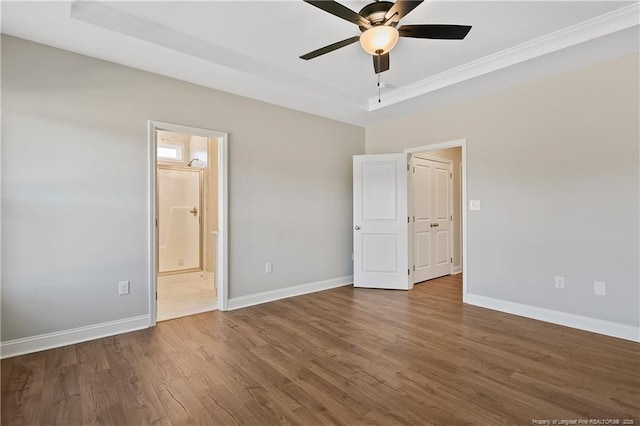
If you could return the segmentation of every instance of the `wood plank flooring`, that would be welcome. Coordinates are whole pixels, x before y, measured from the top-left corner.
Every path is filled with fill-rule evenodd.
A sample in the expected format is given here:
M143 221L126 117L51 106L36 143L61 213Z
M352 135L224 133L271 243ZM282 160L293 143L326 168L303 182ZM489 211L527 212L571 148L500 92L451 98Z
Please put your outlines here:
M640 423L640 344L461 304L461 275L421 283L411 292L340 288L225 313L217 311L160 323L154 328L1 361L2 425L106 424L121 425L157 424L162 425L209 424L279 425L372 424L376 425L533 424L534 420L593 421L633 419Z

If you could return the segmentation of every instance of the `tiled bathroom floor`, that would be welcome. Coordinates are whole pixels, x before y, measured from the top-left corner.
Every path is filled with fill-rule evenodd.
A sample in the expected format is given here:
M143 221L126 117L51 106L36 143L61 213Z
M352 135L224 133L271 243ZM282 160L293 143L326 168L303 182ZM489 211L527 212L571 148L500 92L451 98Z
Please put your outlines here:
M200 313L217 309L217 303L215 283L213 279L206 279L203 272L158 276L157 287L158 292L157 311L157 321L161 321Z

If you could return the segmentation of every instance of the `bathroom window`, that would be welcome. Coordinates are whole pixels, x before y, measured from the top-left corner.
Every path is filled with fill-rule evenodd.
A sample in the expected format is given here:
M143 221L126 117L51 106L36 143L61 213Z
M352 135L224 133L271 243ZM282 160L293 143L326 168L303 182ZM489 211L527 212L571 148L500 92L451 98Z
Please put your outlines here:
M177 145L165 143L158 143L157 149L157 153L158 159L163 159L161 160L168 161L183 162L183 148L181 145Z

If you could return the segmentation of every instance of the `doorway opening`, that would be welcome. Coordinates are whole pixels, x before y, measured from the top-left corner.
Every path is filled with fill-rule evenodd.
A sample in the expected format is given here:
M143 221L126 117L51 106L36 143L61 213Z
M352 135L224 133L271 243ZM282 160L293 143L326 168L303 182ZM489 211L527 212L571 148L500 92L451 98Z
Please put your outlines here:
M227 133L153 121L149 123L151 218L150 247L150 325L154 326L156 322L218 309L225 310L227 302L226 260L227 256L226 229L226 149Z
M410 222L409 227L409 262L411 266L410 281L416 284L447 275L462 274L462 297L465 302L467 292L466 255L466 170L466 139L458 140L406 149L405 153L410 154L409 203Z

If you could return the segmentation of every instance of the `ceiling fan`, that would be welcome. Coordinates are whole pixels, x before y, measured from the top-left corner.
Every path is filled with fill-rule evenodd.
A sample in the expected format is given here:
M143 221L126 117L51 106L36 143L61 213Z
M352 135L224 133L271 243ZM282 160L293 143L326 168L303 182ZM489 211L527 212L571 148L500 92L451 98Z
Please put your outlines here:
M329 0L303 0L306 2L333 15L358 25L362 34L329 45L300 56L301 59L308 60L331 52L359 41L363 49L373 56L374 70L378 74L388 70L390 65L389 52L396 44L399 37L458 40L464 39L470 30L472 26L440 24L405 25L396 28L400 20L423 2L425 0L398 0L394 3L389 1L377 1L364 6L358 13L335 1Z

